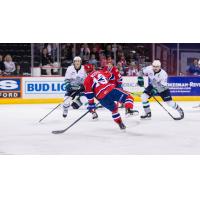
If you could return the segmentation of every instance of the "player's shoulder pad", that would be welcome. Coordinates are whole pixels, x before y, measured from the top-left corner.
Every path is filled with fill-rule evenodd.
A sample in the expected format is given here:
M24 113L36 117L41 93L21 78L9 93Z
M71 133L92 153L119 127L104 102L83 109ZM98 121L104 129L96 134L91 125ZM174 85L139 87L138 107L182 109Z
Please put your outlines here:
M70 71L72 70L76 70L75 69L73 65L71 65L66 69Z
M168 76L168 73L163 69L161 69L161 73L164 75Z

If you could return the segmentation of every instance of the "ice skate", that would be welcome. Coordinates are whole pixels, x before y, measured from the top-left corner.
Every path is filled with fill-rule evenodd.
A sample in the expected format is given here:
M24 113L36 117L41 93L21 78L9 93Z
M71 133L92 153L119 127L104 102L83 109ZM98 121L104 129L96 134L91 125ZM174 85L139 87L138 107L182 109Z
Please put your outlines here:
M63 105L63 117L66 118L68 113L69 106Z
M98 118L98 114L96 112L92 112L92 118L93 120L97 120Z
M126 127L123 123L122 121L120 124L119 122L119 126L121 130L125 130L126 128Z
M182 119L184 118L184 110L183 112L182 108L179 107L177 110L179 112L181 120Z
M126 116L133 115L135 116L139 114L140 113L136 110L135 110L128 108L129 109L125 109L125 114Z
M145 114L139 117L142 119L151 119L151 112Z

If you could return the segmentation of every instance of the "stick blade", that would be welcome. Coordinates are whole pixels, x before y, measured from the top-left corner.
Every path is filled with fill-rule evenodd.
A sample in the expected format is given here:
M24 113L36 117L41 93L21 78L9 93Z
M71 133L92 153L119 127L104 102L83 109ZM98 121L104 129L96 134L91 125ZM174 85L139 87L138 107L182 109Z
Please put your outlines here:
M57 131L52 131L52 134L61 134L65 132L65 130L55 130Z
M173 117L174 120L181 120L185 117Z
M191 108L200 108L200 105L196 105L198 106L194 106Z

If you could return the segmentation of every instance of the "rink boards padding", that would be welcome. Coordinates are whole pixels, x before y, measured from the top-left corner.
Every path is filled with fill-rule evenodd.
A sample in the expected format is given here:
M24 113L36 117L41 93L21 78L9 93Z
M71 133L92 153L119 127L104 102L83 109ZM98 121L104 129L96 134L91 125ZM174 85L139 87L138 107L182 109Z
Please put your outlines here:
M64 77L0 77L0 104L30 104L53 103L62 103L65 92L64 87ZM200 101L200 77L192 77L186 76L188 77L169 77L168 82L169 87L174 100L177 101ZM127 91L132 92L136 102L141 101L140 96L144 89L137 85L137 77L123 77L123 88ZM148 80L145 76L145 87L149 86L148 85ZM158 97L159 101L161 99ZM150 101L154 101L153 99Z
M56 98L54 99L4 99L0 100L0 104L51 104L58 103L58 104L63 102L63 98ZM173 99L175 101L200 101L200 96L191 96L193 97L185 96L174 96ZM140 97L134 97L135 102L141 102L141 101ZM155 101L152 97L150 100L150 102L154 102ZM159 97L156 98L160 101L162 101L163 100Z

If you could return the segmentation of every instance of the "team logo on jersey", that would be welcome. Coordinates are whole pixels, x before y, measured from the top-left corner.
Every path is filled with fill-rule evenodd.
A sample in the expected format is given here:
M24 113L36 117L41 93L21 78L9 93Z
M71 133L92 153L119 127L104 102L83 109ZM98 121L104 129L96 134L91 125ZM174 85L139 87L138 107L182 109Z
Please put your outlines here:
M19 78L1 78L0 81L0 98L21 98L22 89L21 84L21 79Z

